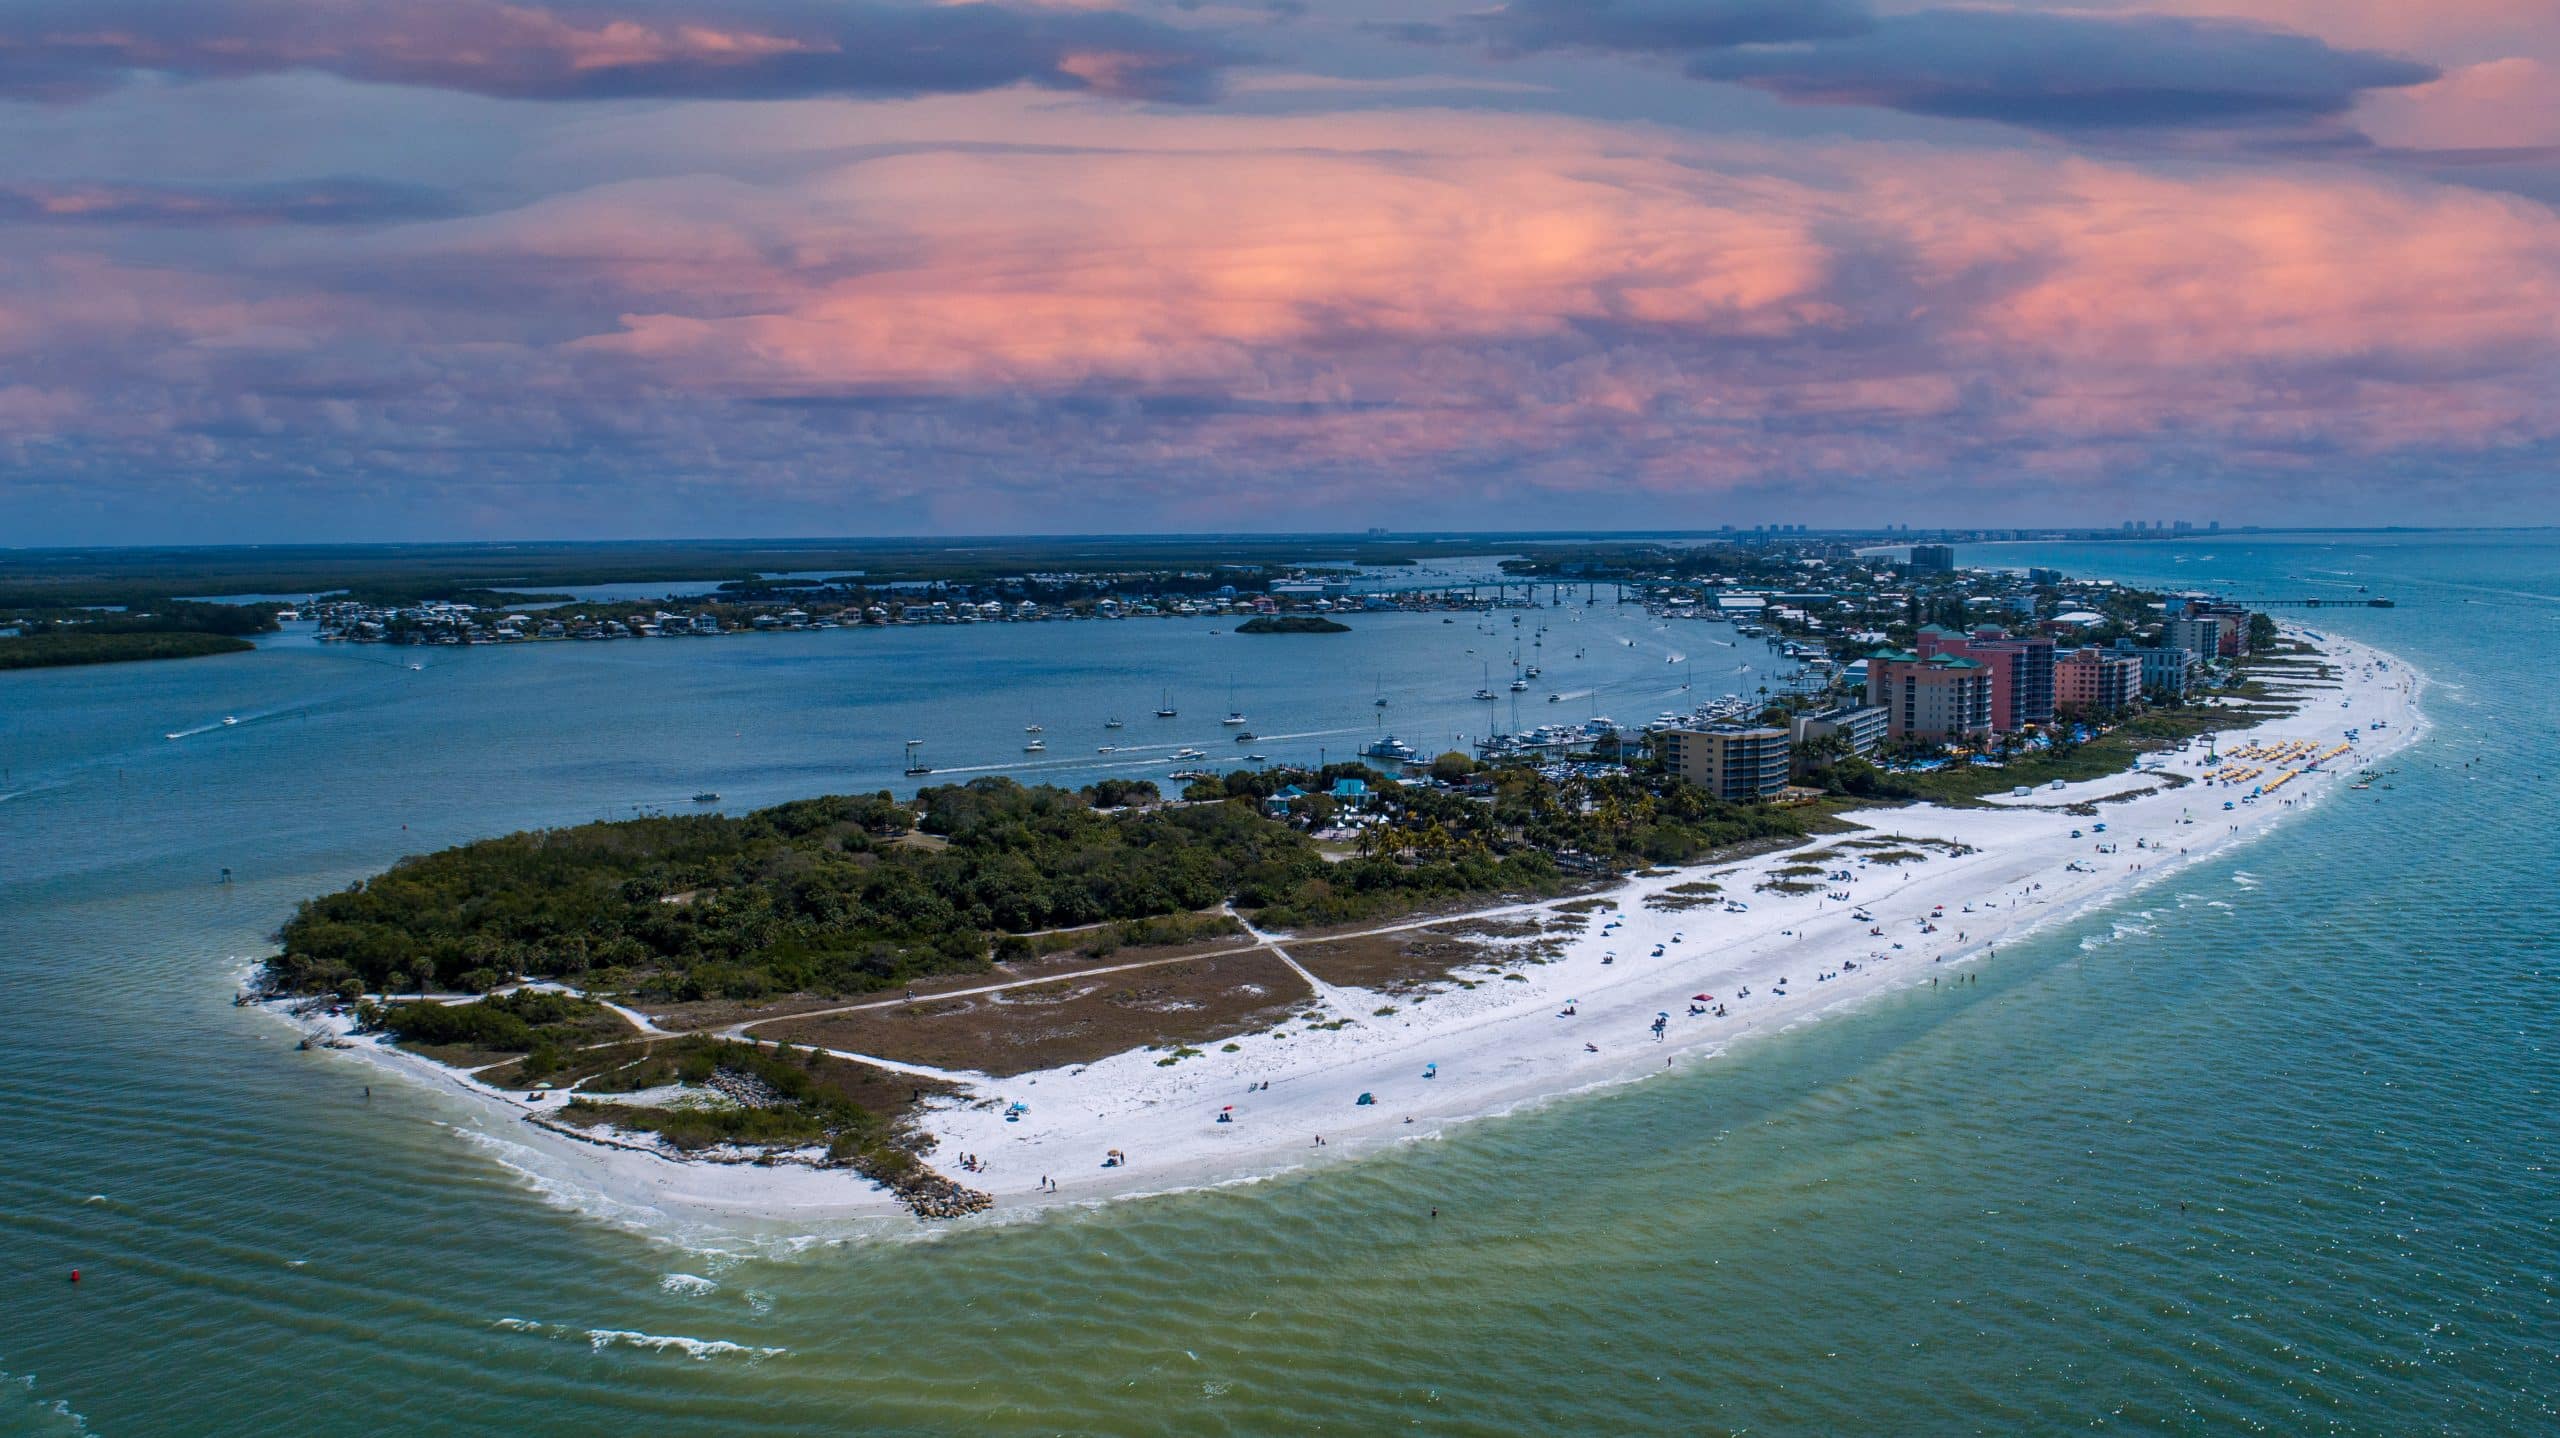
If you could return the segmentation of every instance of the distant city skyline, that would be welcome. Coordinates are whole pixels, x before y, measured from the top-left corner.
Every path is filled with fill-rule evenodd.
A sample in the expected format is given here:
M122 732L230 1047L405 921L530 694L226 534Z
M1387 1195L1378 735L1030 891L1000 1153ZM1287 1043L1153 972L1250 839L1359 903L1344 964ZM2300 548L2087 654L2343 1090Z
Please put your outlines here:
M1963 522L2038 527L2540 523L2560 462L2560 37L2547 0L2033 0L1998 10L1918 0L862 0L25 1L0 12L0 451L0 545L788 535L1607 528Z

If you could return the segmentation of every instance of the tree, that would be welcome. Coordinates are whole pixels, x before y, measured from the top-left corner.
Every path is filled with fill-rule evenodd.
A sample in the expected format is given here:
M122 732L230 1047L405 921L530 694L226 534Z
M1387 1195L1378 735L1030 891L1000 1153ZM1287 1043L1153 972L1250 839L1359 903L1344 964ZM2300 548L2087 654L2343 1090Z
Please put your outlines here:
M1434 759L1431 768L1432 776L1441 782L1454 784L1474 773L1478 766L1473 758L1462 752L1453 750L1442 753Z

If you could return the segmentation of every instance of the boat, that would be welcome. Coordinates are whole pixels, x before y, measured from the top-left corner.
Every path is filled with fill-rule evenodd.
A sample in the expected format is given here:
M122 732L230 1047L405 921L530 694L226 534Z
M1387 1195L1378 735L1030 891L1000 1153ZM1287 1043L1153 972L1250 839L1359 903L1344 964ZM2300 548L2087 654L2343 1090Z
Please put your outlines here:
M1253 741L1258 737L1249 730L1235 734L1235 742L1246 743Z
M1259 753L1248 753L1244 757L1248 762L1259 763L1263 763L1268 762L1267 756Z
M1232 711L1220 721L1223 725L1232 726L1242 726L1248 722L1247 718L1242 712Z
M1115 730L1124 727L1124 721L1115 716L1106 718L1102 727L1108 730Z
M1044 727L1036 722L1025 725L1024 732L1028 734L1038 735L1044 733Z
M917 752L923 741L919 739L906 740L907 760L905 773L910 776L924 775L934 772L931 766L922 762Z
M1490 702L1497 700L1499 696L1489 688L1479 688L1472 697L1477 700Z
M1112 754L1116 752L1116 746L1108 745L1102 745L1097 748L1097 753L1107 755Z
M1562 697L1560 693L1551 692L1548 696L1547 702L1552 703L1556 703L1561 702Z
M1045 741L1035 737L1023 746L1023 753L1040 753L1045 752Z
M240 722L235 716L225 716L220 722L226 726L232 726L236 725Z
M718 792L705 790L692 795L693 801L697 803L711 803L719 801L721 796Z
M1165 693L1159 708L1155 712L1155 716L1159 718L1170 718L1177 717L1178 712L1171 703L1169 689Z
M1410 760L1416 754L1411 746L1389 735L1372 742L1361 751L1365 756L1396 761Z
M1514 678L1509 687L1514 692L1526 692L1530 687L1525 678Z
M1175 750L1169 757L1172 761L1184 761L1204 759L1208 757L1205 751L1196 748L1187 747Z

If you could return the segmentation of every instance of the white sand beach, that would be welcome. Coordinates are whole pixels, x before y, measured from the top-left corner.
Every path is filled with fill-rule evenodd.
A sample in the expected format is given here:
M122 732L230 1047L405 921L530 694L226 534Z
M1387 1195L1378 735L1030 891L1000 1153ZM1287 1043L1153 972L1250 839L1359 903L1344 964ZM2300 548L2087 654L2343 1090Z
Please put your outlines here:
M2166 757L2165 774L2121 774L1969 808L1919 806L1857 812L1866 832L1819 837L1793 851L1642 877L1612 890L1555 958L1467 972L1473 988L1445 987L1423 999L1328 986L1302 1020L1164 1065L1155 1050L1008 1078L953 1074L970 1095L929 1114L936 1167L997 1199L985 1221L1040 1208L1251 1179L1439 1134L1451 1125L1692 1066L1899 988L1955 980L2001 946L2231 848L2348 788L2356 775L2422 736L2421 678L2393 656L2330 636L2318 642L2340 674L2336 685L2276 681L2303 705L2295 715L2218 736L2221 753L2288 744L2318 755L2360 730L2357 744L2253 802L2244 797L2302 763L2269 761L2240 783L2208 783L2204 743ZM522 1121L528 1105L434 1064L360 1038L348 1052L469 1100L462 1128L563 1201L628 1222L821 1221L879 1215L892 1225L913 1225L887 1193L850 1172L685 1162L578 1142ZM1759 891L1770 869L1828 852L1812 893ZM1722 886L1715 905L1665 913L1644 901L1701 880ZM959 1171L961 1154L978 1155L983 1171Z

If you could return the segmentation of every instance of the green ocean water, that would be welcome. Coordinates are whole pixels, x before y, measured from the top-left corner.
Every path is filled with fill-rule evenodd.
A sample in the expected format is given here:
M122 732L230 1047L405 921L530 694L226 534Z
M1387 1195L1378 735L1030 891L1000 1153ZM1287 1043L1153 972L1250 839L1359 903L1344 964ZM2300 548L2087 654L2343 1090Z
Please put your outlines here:
M2546 657L2560 633L2560 535L2415 535L1974 550L1964 557L2261 595L2390 593L2399 609L2320 611L2306 622L2380 644L2424 672L2433 731L2386 782L2001 954L1976 985L1895 995L1676 1076L1473 1125L1385 1157L1261 1183L930 1236L622 1228L537 1190L438 1098L389 1086L228 1006L233 974L294 900L417 849L531 823L579 821L716 787L737 803L895 781L899 738L929 736L940 755L1004 762L1033 718L1060 751L1115 708L1136 724L1166 684L1211 740L1231 681L1275 757L1365 740L1377 691L1416 744L1477 724L1463 698L1511 639L1420 618L1267 649L1176 625L1046 626L434 655L414 674L373 652L282 645L237 659L0 677L0 1425L0 1434L1675 1433L2545 1433L2560 1429L2560 1200L2554 1193L2560 775ZM1548 624L1588 657L1547 669L1623 721L1675 706L1675 682L1754 660L1605 607Z

